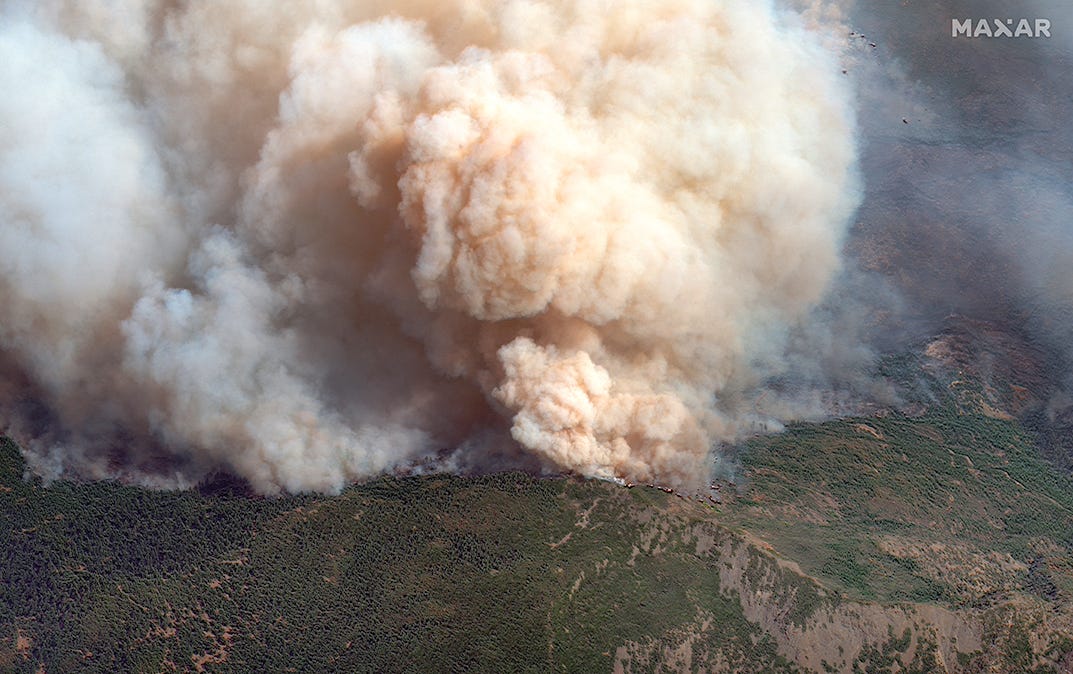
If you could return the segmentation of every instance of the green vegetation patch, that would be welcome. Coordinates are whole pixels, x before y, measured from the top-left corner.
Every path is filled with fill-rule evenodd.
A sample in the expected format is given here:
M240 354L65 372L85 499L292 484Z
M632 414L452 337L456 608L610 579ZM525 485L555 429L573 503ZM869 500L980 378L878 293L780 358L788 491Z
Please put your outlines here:
M710 511L649 489L626 490L606 483L539 479L513 472L470 479L446 476L382 479L349 489L340 496L267 499L180 492L152 492L108 483L43 485L22 480L23 467L16 447L6 440L0 450L0 662L3 670L112 672L177 670L236 671L607 671L623 653L639 669L662 658L664 645L690 642L697 662L718 656L745 671L793 671L776 653L774 641L745 619L736 594L720 591L719 573L711 555L699 553L697 528ZM704 530L710 546L727 534L709 522Z
M804 570L857 598L891 601L938 601L955 605L985 605L1019 590L1052 600L1073 588L1073 482L1040 458L1029 437L1016 422L995 419L946 406L917 419L895 416L793 425L784 434L754 439L741 453L745 480L720 509L722 521L759 534L782 554L800 563Z

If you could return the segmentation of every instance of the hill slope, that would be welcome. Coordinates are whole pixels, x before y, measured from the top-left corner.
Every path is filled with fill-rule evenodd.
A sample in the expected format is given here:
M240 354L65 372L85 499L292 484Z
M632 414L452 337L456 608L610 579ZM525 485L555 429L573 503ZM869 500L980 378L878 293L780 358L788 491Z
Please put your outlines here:
M1013 423L978 417L930 417L857 420L796 427L785 435L754 441L742 455L750 483L736 491L727 484L720 507L646 488L505 474L476 478L440 476L378 480L337 496L267 500L240 496L150 492L111 484L43 486L21 480L22 465L13 443L3 444L0 488L0 668L15 671L265 671L287 666L293 671L613 671L687 670L730 671L930 671L1056 670L1072 652L1067 607L1070 579L1068 535L1073 504L1067 482L1034 457Z
M109 483L44 485L23 479L24 465L15 444L0 440L0 672L289 671L401 671L1070 672L1073 668L1073 483L1047 456L1047 436L1031 423L1048 394L1027 350L993 327L968 324L938 338L917 354L885 361L882 373L901 387L907 404L872 416L793 426L780 435L756 438L739 449L740 476L701 497L566 478L540 479L517 473L465 478L445 475L379 479L332 497L255 498L224 480L201 492L153 492ZM1016 367L974 372L983 348L1025 361Z

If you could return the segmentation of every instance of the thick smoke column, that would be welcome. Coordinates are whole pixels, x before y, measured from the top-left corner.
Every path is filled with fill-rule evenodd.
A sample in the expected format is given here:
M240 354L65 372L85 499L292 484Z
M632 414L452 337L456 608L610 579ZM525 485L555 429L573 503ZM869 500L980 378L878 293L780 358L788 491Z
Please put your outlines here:
M820 299L836 270L847 217L855 206L852 124L836 60L793 18L764 3L729 0L402 2L72 2L0 2L0 295L0 410L37 472L187 485L219 467L236 472L262 491L335 490L356 479L438 458L441 465L486 465L501 460L598 476L694 484L706 478L712 448L765 422L744 393L784 366L786 332Z

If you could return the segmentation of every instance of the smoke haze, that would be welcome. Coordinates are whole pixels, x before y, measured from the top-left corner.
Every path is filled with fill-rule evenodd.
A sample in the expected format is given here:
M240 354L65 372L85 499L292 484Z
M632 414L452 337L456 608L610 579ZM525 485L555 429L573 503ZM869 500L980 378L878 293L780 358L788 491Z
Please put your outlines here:
M905 7L886 3L852 3L843 7L847 26L869 37L857 40L851 73L857 93L862 175L867 188L847 245L866 265L881 272L896 285L900 303L890 330L914 338L934 329L945 314L956 313L1009 325L1048 351L1057 388L1068 388L1073 346L1073 194L1070 167L1073 156L1073 138L1068 121L1073 117L1073 11L1066 2L1040 1L1010 4L986 1L948 0ZM951 19L966 19L1047 18L1054 28L1051 39L951 39Z
M692 486L706 479L718 444L816 409L807 397L764 387L791 369L800 378L839 379L838 368L867 359L868 346L832 334L841 318L821 323L825 293L843 269L839 254L859 197L850 91L831 40L766 2L657 0L610 3L525 0L289 3L125 0L33 3L0 0L0 273L0 420L23 446L32 470L46 477L115 478L163 486L189 486L219 468L244 477L260 492L328 490L399 467L474 468L508 465Z

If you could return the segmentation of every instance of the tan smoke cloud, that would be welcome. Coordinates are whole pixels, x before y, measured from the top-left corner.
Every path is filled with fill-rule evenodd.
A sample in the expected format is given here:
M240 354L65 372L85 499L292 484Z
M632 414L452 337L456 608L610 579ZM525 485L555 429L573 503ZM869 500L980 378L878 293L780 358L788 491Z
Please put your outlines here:
M729 0L357 2L72 2L45 10L17 1L0 6L0 178L0 353L34 390L5 395L0 405L38 472L185 484L223 466L265 491L337 490L348 482L439 457L442 465L487 463L497 456L592 476L694 484L706 479L714 445L749 431L762 418L733 401L778 368L784 332L821 298L833 273L855 193L852 125L834 57L793 17L762 3ZM26 396L47 413L27 416Z

